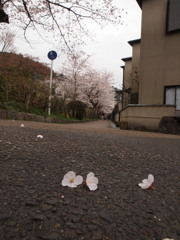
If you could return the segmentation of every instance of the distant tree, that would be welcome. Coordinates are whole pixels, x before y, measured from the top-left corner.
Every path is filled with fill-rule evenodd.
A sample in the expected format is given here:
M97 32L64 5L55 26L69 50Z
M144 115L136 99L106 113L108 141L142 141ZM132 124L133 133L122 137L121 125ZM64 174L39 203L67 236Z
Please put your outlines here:
M80 89L82 88L84 79L84 75L89 65L88 60L90 56L86 56L84 52L79 52L81 53L74 54L70 53L68 54L66 63L63 65L65 65L62 70L63 70L63 72L66 77L65 81L62 82L57 89L57 93L58 92L58 88L62 94L63 93L63 96L72 100L73 101L79 100L79 95L81 94ZM62 91L63 88L63 92Z
M14 44L15 34L13 32L6 30L7 31L2 31L0 34L0 52L15 52L16 48L15 49Z
M91 68L89 62L88 63L89 57L84 55L78 54L76 55L70 55L69 61L65 65L63 72L66 77L65 81L63 81L57 84L56 93L58 95L66 101L70 101L74 102L79 101L83 102L90 108L91 108L94 113L94 117L103 111L103 112L110 113L114 106L114 97L115 93L111 83L112 77L113 77L111 73L104 72L100 72Z
M52 32L59 33L64 42L67 47L72 46L77 44L77 40L82 40L82 35L80 35L80 31L84 35L88 34L87 23L92 23L92 21L104 26L108 23L114 24L122 24L122 16L123 8L122 10L114 6L113 0L101 0L97 1L83 0L68 0L64 1L38 0L28 0L30 1L22 0L0 0L0 22L8 23L10 22L23 29L26 37L26 31L31 28L38 31L42 28L47 31Z

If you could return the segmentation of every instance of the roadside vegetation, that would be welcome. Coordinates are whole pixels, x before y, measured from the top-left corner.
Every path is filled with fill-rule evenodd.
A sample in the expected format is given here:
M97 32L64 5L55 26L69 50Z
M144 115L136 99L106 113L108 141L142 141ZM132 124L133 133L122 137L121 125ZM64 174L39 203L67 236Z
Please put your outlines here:
M69 55L63 70L63 74L53 72L53 80L51 96L51 117L60 119L73 120L98 119L103 113L109 113L112 111L114 104L114 90L111 84L111 74L106 72L99 72L91 68L88 63L88 59L77 54L78 55ZM39 115L48 116L49 93L49 79L50 69L47 65L42 63L28 55L24 56L20 54L4 52L0 52L0 107L19 112L25 112Z

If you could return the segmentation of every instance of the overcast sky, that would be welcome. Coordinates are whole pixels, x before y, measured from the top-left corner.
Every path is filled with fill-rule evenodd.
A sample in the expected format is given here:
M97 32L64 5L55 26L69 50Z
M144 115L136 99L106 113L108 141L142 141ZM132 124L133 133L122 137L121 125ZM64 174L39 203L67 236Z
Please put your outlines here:
M92 67L96 69L102 70L106 70L113 73L115 82L115 86L119 88L122 86L122 71L121 66L125 64L120 60L123 58L132 56L132 47L127 43L129 40L140 39L141 23L141 11L136 1L137 0L113 0L117 3L122 10L122 8L128 13L123 16L124 25L120 25L118 29L112 26L108 26L102 30L99 28L95 27L96 36L92 40L88 40L86 46L81 49L91 55L92 55L91 60ZM47 53L51 50L57 51L58 55L57 59L53 61L53 70L61 72L61 68L64 60L62 54L54 48L52 43L50 44L35 39L31 42L31 46L24 41L20 38L17 38L15 44L18 53L26 54L31 55L34 57L38 57L41 62L48 63L50 66L50 61L47 57Z

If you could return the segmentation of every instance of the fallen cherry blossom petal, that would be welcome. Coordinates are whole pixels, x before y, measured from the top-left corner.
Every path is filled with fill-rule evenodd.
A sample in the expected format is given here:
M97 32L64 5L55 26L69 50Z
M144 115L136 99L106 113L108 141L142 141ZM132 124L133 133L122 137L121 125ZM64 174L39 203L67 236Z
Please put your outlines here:
M64 177L62 181L62 186L67 186L73 188L77 187L78 185L82 184L83 180L82 176L78 175L77 177L76 174L76 173L72 171L69 171Z
M86 180L86 184L91 191L95 191L97 189L98 179L99 178L95 177L94 173L90 172L87 176Z
M151 188L151 189L155 188L152 186L152 184L154 181L154 176L151 174L149 174L148 177L148 179L144 179L141 184L140 182L138 185L143 189Z
M44 137L41 135L37 135L37 138L42 139Z

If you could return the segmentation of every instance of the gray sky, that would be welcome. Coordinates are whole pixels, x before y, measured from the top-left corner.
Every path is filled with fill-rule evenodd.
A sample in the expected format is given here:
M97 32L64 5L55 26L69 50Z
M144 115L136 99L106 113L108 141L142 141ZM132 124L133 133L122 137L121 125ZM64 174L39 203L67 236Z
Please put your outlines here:
M137 0L114 0L119 7L124 9L127 13L126 15L123 15L124 24L119 26L118 29L112 26L108 26L102 30L96 26L96 27L91 26L94 30L96 34L95 38L92 40L88 40L86 46L81 49L86 52L92 56L90 61L92 66L96 69L102 70L106 70L113 73L115 82L115 86L119 88L122 86L122 69L119 67L125 64L121 60L122 58L132 56L132 50L131 46L127 43L128 41L140 38L141 24L141 11L136 1ZM53 41L49 44L38 39L37 36L33 35L34 36L30 36L31 40L31 46L27 43L21 38L17 38L15 44L18 53L26 54L31 55L34 57L38 57L41 62L48 63L50 67L50 61L47 57L47 53L51 50L57 51L58 55L57 59L53 61L53 69L56 71L61 72L62 65L64 60L62 53L53 46Z

